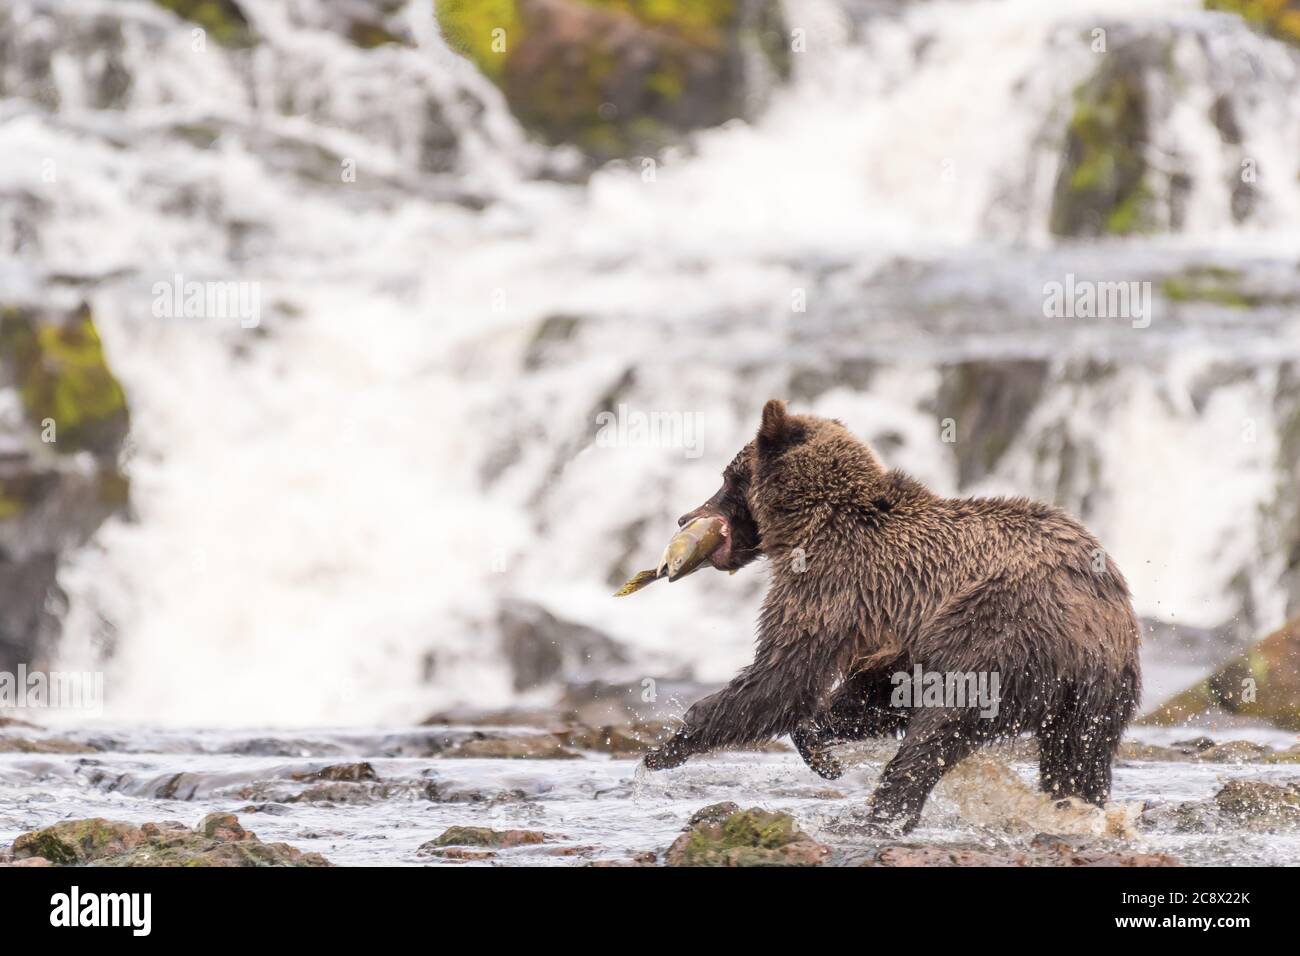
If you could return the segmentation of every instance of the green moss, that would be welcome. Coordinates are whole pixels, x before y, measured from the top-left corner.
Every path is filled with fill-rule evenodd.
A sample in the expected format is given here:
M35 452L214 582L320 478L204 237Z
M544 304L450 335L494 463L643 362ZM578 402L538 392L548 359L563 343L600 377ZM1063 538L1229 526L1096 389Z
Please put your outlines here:
M511 107L523 124L553 143L571 142L600 159L652 152L677 138L674 126L712 125L740 112L738 99L733 105L711 92L707 108L683 101L691 91L693 78L710 74L700 66L702 59L729 57L740 10L738 0L568 0L572 8L580 5L628 17L649 28L637 42L638 57L652 57L648 71L629 65L624 49L615 49L610 28L590 22L580 9L571 24L590 28L591 37L574 37L568 26L537 36L518 0L435 0L435 10L444 38L504 90ZM759 22L744 29L757 35L780 76L788 73L779 14L765 11ZM513 55L528 40L536 44L525 68L510 70ZM584 45L574 52L574 42Z
M1300 45L1300 0L1205 0L1205 8L1209 10L1237 14L1255 27L1281 40Z
M455 826L448 829L438 837L431 841L433 846L472 846L495 847L499 846L500 841L496 832L490 828L478 827Z
M39 430L46 419L53 419L57 429L57 451L111 451L127 426L128 417L124 392L106 362L102 346L89 309L83 306L62 323L46 323L11 309L0 315L0 353L11 362L28 421Z
M89 862L109 853L120 852L130 846L135 828L128 824L96 818L63 822L35 832L22 835L14 843L15 856L20 859L36 856L42 857L58 865L69 865Z
M1263 304L1264 298L1244 292L1240 286L1243 276L1240 271L1217 266L1194 267L1177 276L1170 276L1163 281L1161 286L1164 296L1173 302L1205 302L1235 308L1250 308Z
M1053 202L1051 230L1058 235L1076 235L1103 232L1115 235L1131 235L1151 231L1151 193L1144 181L1148 169L1141 149L1145 133L1146 99L1140 76L1117 68L1077 89L1074 110L1067 129L1066 160Z
M1143 233L1151 230L1147 216L1152 198L1150 191L1144 185L1140 185L1132 190L1110 214L1106 221L1106 231L1112 235L1123 236Z
M213 40L226 46L246 46L253 42L252 29L241 8L232 0L153 0L160 6L202 27Z
M715 45L721 42L726 27L736 14L736 0L583 0L586 5L628 13L644 23L673 31L702 45Z
M26 503L19 498L7 495L3 488L3 484L0 482L0 521L14 517L26 510Z
M695 827L674 856L676 865L695 866L756 866L778 864L784 862L775 851L806 838L795 826L793 818L788 814L751 809L731 813L717 824L704 823Z
M435 13L448 45L464 54L486 75L495 80L501 79L508 54L523 36L515 0L435 0ZM505 48L495 42L494 30L504 29Z

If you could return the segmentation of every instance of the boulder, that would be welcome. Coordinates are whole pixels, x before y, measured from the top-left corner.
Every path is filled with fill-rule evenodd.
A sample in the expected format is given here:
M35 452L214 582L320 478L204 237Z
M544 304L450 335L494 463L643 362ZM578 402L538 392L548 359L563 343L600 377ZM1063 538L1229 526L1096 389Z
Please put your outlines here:
M789 75L789 46L779 0L436 0L437 16L446 42L465 55L502 89L512 110L524 125L551 143L575 143L597 161L652 152L676 141L683 133L751 114L774 82Z
M510 830L500 831L484 827L452 826L436 838L421 845L420 850L427 851L454 846L465 846L495 849L508 849L521 846L541 844L550 839L548 835L539 831L525 830Z
M512 671L514 690L521 692L564 679L580 679L590 673L606 673L613 667L627 663L627 656L618 643L594 628L558 617L533 602L509 598L501 603L497 619L502 651Z
M1180 725L1190 721L1213 723L1217 719L1233 717L1256 719L1285 730L1300 730L1300 616L1261 640L1243 654L1229 661L1209 677L1174 696L1141 719L1141 723L1159 725Z
M252 833L243 829L235 815L215 813L204 818L195 830L175 822L147 823L142 826L99 818L68 821L19 836L11 849L15 862L41 858L54 865L86 865L124 867L151 866L249 867L256 866L329 866L328 862L317 853L304 853L284 843L265 844Z
M671 845L665 858L668 866L710 866L733 867L762 866L814 866L823 864L830 856L830 848L817 842L800 830L789 814L753 808L741 811L733 802L704 808L694 815L686 832Z

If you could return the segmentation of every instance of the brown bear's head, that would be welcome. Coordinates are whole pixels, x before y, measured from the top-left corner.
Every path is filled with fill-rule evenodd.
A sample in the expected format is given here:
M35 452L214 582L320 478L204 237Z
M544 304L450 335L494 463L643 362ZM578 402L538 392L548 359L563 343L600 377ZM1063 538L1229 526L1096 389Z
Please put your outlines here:
M778 547L806 545L811 522L822 520L834 509L870 499L885 472L871 449L836 420L789 414L781 400L771 400L765 405L757 437L742 448L723 471L723 485L708 501L679 518L679 527L699 517L721 517L726 523L723 542L709 558L717 569L734 571Z

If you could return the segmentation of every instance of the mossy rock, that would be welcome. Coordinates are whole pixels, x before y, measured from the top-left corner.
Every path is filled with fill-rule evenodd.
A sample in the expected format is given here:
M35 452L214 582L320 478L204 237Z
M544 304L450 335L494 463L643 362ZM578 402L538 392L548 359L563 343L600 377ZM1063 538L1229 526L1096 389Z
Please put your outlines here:
M551 143L575 143L597 160L650 152L676 141L682 133L745 115L761 83L789 75L789 54L778 0L436 0L436 12L445 38L502 89L511 108L524 125Z
M1251 286L1241 269L1209 265L1191 267L1162 281L1161 290L1170 301L1181 303L1203 303L1238 309L1249 309L1270 306L1286 307L1300 304L1300 297L1293 293L1271 291Z
M1065 152L1055 188L1050 221L1051 232L1060 236L1133 235L1152 231L1155 227L1145 151L1148 132L1149 103L1139 56L1124 56L1119 50L1108 59L1095 76L1075 91L1073 111L1067 129Z
M830 850L798 829L794 820L789 814L753 808L739 811L734 804L721 804L705 808L694 815L689 830L676 840L667 853L666 861L669 866L747 867L752 866L813 866L821 864L830 856Z
M302 866L329 866L328 862L318 854L302 852L284 843L266 844L242 828L233 814L216 813L206 816L194 830L175 822L149 823L141 826L98 818L62 822L53 826L19 836L13 844L13 855L16 860L42 858L56 865L203 867Z
M1141 719L1140 723L1168 726L1227 714L1259 720L1285 730L1300 731L1300 618L1296 618L1279 630L1256 643L1245 653L1230 661L1209 677L1169 699L1154 711Z
M541 844L547 840L546 834L539 831L523 830L511 830L499 831L484 827L453 826L436 838L422 845L419 850L425 851L454 846L466 846L497 849L507 849L522 846Z
M17 382L26 418L34 429L43 431L46 420L53 420L56 432L55 450L65 452L88 451L103 455L114 455L130 426L124 391L109 366L89 308L84 304L69 315L50 321L31 310L8 308L0 311L0 356L8 365L13 379Z
M1278 39L1300 46L1300 0L1204 0L1206 10L1236 14L1258 29Z
M63 822L41 830L21 835L15 840L13 848L15 858L41 857L57 865L69 865L84 864L104 857L129 851L139 844L142 838L139 828L130 824L98 818Z
M212 40L226 46L239 47L251 45L255 39L251 25L240 5L233 0L153 0L157 5L203 28Z

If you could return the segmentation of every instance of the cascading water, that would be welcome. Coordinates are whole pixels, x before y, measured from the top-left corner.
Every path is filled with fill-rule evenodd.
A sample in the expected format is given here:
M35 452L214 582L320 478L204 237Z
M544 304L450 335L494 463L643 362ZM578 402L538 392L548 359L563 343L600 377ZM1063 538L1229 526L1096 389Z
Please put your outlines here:
M402 14L415 46L360 50L324 26L326 0L248 3L262 41L253 50L195 49L189 29L150 3L17 0L0 14L1 153L9 170L0 230L16 253L0 272L8 296L80 293L88 297L132 406L132 516L109 523L61 572L70 601L59 665L105 667L109 715L166 724L311 724L408 720L446 702L504 703L515 696L492 623L499 598L520 595L606 631L630 651L630 675L725 678L748 656L762 573L699 576L616 603L608 597L621 575L652 563L677 514L706 498L767 397L786 393L813 412L841 417L901 466L942 491L1039 494L1081 512L1126 571L1144 616L1201 627L1260 632L1300 599L1284 582L1282 526L1300 480L1280 438L1300 414L1294 386L1300 206L1297 54L1191 2L1042 4L1025 0L897 4L789 3L788 16L810 39L792 80L758 121L707 131L654 164L616 164L574 183L575 156L530 144L488 82L442 44L424 3ZM1153 35L1166 45L1175 79L1153 70L1151 151L1180 190L1178 231L1160 238L1074 245L1050 237L1050 209L1074 91L1097 68L1095 28L1112 44ZM968 462L936 436L968 362L993 362L1022 400L996 455ZM153 317L154 284L177 276L257 282L263 309L258 326ZM1152 282L1152 322L1045 318L1043 284L1067 277ZM598 441L597 412L664 410L700 427L697 447ZM1264 301L1247 312L1169 297L1169 279L1208 265L1233 267ZM1230 180L1244 157L1261 170L1251 216L1234 215ZM1212 117L1226 97L1236 133L1228 144ZM120 78L113 103L98 102L105 70Z

